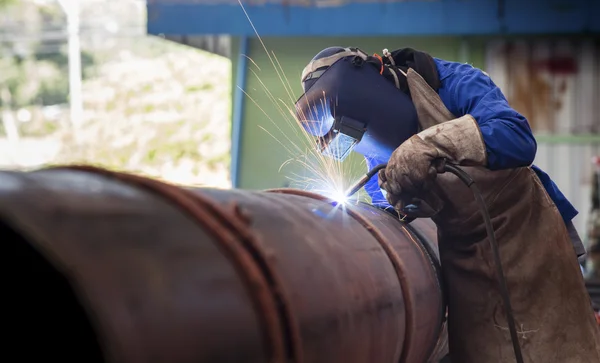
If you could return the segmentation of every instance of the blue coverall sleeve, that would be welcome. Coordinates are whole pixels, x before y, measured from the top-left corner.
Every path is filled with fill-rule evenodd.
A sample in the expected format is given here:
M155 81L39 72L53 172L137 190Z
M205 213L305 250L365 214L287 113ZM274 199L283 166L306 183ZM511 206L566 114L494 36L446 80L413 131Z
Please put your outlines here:
M384 208L390 207L390 206L382 192L379 186L378 179L378 175L374 175L369 181L364 188L367 193L372 200L371 201L372 205ZM386 161L383 161L367 157L365 157L366 162L368 170L372 170L372 168L379 164L380 164Z
M468 114L474 117L478 124L485 144L488 158L488 169L497 170L528 166L532 164L537 150L537 144L526 118L510 107L507 100L501 91L485 73L475 68L465 73L456 73L444 80L451 96L449 108L457 117Z

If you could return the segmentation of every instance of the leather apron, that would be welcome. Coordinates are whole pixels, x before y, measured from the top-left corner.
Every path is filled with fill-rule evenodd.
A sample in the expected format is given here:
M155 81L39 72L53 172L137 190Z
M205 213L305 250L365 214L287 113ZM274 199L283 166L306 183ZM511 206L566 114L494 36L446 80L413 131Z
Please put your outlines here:
M506 277L521 347L525 362L546 363L600 363L600 334L585 285L567 229L558 210L533 170L528 167L497 171L492 171L482 167L463 167L474 180L483 194L494 228ZM451 173L439 174L431 195L441 202L439 212L432 218L438 228L438 242L443 275L447 291L449 348L452 362L459 363L516 362L493 259L482 216L470 189ZM412 68L406 76L423 130L455 118L444 105L439 96Z

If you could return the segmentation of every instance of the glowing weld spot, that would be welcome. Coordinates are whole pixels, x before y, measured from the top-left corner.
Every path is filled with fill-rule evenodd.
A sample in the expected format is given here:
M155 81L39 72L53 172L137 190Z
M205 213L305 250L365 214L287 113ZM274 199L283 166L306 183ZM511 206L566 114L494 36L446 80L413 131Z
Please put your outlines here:
M348 198L345 196L343 192L339 191L335 191L332 195L331 198L337 203L335 204L343 205L347 203L348 202Z
M342 206L348 203L349 201L344 192L344 191L338 188L329 187L324 189L326 190L322 190L318 193L322 195L324 195L323 196L333 200L334 202L330 203L334 206Z

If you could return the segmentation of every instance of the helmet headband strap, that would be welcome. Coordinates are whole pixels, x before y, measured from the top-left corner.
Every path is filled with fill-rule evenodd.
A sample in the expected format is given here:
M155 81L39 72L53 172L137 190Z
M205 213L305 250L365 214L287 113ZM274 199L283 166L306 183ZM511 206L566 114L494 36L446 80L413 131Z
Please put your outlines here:
M321 68L330 66L342 58L350 56L358 56L366 61L368 57L368 54L357 48L345 48L345 51L312 61L303 69L302 73L301 82L304 82L309 75L314 72Z

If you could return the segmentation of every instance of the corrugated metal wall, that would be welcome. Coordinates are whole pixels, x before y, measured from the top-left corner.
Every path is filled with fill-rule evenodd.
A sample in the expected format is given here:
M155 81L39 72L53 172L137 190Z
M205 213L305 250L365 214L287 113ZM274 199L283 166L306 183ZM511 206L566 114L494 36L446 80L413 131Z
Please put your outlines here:
M592 39L546 39L542 40L508 40L489 42L486 51L486 70L495 83L501 88L513 107L527 117L538 139L538 151L535 163L550 174L559 187L581 213L574 221L583 238L587 233L587 224L590 207L592 174L595 170L592 160L593 156L600 155L600 146L596 138L588 136L598 135L600 131L600 44Z

